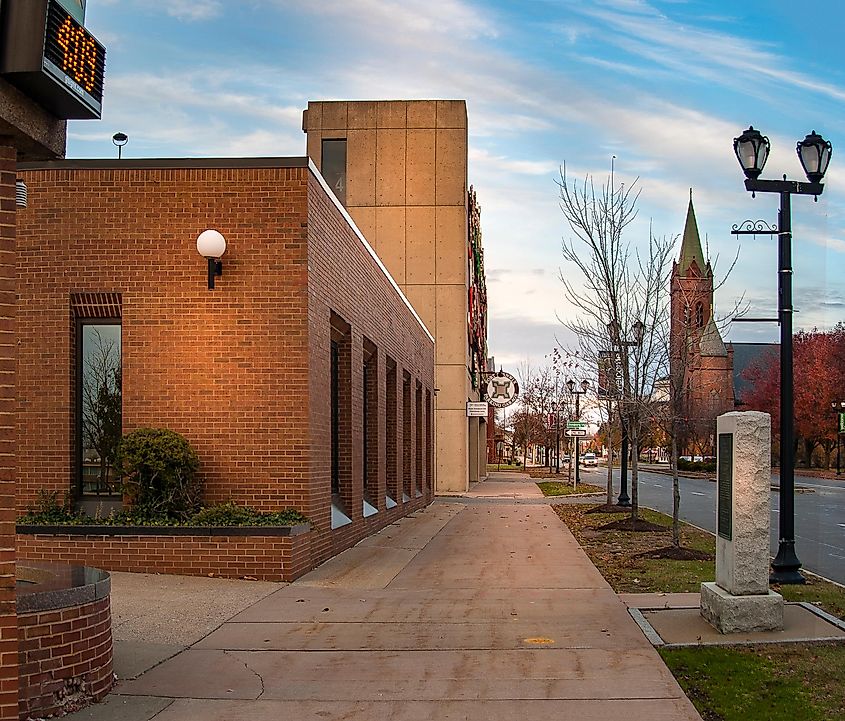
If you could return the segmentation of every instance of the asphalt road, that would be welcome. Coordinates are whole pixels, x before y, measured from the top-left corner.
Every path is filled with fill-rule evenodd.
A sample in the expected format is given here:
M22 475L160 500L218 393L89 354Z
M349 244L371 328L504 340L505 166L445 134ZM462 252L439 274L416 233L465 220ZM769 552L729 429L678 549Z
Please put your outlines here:
M845 583L845 482L796 476L796 486L807 488L809 492L795 493L795 510L796 552L804 567L811 571L841 583ZM702 479L681 477L681 519L714 532L716 527L715 506L716 483ZM641 471L639 475L640 504L670 514L672 510L672 476ZM772 556L777 552L779 502L778 491L771 491L771 546ZM601 467L597 470L581 470L582 479L604 487L607 468ZM619 472L615 469L614 473L616 496L619 488ZM774 475L772 484L777 486L778 478Z

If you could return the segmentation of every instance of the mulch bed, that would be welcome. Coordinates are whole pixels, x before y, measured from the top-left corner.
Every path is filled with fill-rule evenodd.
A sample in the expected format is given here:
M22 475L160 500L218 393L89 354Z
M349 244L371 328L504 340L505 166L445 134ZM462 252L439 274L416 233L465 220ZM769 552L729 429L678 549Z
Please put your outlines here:
M634 558L664 559L683 560L691 560L710 561L715 559L714 555L706 552L694 549L682 547L669 546L636 554Z
M610 522L598 527L598 530L616 530L638 532L668 532L670 529L664 526L646 521L640 518L636 519L626 518Z
M606 513L615 514L630 514L630 508L611 504L611 505L604 504L585 511L586 514Z

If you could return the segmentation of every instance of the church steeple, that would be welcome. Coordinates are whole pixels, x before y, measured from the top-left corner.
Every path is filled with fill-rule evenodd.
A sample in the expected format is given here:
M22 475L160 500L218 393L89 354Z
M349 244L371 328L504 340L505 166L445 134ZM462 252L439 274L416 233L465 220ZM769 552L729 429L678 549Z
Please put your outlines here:
M687 276L692 261L695 261L699 271L702 276L707 273L707 265L703 254L692 201L692 189L690 189L690 198L684 230L678 269L681 276Z

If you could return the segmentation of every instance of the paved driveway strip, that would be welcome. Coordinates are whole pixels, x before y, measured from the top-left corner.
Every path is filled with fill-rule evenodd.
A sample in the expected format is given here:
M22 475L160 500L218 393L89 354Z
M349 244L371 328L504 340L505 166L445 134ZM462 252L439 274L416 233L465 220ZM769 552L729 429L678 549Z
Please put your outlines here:
M700 721L699 716L619 600L549 506L473 502L443 500L372 537L298 581L262 599L183 652L132 681L121 683L112 702L140 711L125 718L150 718L139 709L157 707L156 721L222 721L294 718L303 721L334 719L521 719ZM523 477L498 475L493 494L519 497L537 488ZM485 484L478 484L472 493L482 502Z

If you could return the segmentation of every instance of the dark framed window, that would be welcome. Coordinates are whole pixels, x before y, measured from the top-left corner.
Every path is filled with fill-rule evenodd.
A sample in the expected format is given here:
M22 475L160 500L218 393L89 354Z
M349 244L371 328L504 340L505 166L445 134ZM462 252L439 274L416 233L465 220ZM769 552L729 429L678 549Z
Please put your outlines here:
M75 408L77 488L82 496L120 495L119 482L114 466L116 452L122 433L122 360L121 323L119 319L98 318L94 319L77 318L76 323L76 397Z
M702 302L696 302L696 325L699 329L704 327L704 308Z
M339 380L340 368L340 350L338 341L331 340L331 371L330 375L331 393L331 494L339 494L340 490L340 384Z
M376 501L378 488L379 452L378 380L378 349L368 338L363 339L363 362L362 366L363 378L362 428L363 436L363 488L364 498L371 502Z
M329 186L342 204L346 206L347 158L347 139L323 139L321 153L321 173Z

